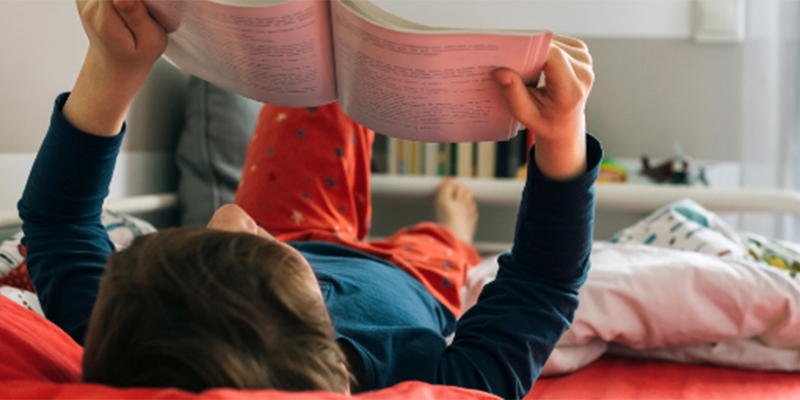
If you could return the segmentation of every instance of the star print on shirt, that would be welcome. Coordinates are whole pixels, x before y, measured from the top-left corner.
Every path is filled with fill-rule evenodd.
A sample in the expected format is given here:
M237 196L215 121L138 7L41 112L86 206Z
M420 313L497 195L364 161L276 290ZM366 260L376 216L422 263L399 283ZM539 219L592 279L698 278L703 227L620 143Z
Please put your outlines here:
M306 132L303 130L299 130L296 132L296 136L299 137L305 137Z
M328 185L331 189L332 188L336 187L337 183L337 181L332 178L328 177L330 178L326 178L325 181Z
M291 218L295 221L296 225L298 225L302 222L304 221L303 215L299 211L293 210L292 212L293 214Z
M337 158L338 157L344 157L344 153L342 149L340 147L336 147L335 150Z
M285 113L281 113L277 115L276 120L278 122L282 121L288 118L288 115Z

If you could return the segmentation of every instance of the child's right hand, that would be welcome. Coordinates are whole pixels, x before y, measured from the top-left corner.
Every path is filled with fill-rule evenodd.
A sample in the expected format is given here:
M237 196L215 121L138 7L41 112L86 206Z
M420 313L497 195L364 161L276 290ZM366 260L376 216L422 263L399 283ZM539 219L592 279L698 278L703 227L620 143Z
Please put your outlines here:
M554 35L544 67L546 83L543 87L527 86L518 73L507 69L499 69L494 72L494 77L500 86L501 92L508 104L510 113L528 128L530 133L534 135L536 145L534 159L540 171L545 175L553 179L568 179L579 175L586 170L586 132L585 107L594 79L594 75L591 56L586 45L579 40L567 37Z
M90 44L82 69L71 94L63 108L63 114L72 125L85 132L100 136L114 136L120 132L128 109L135 95L143 85L155 62L165 50L168 42L166 30L150 15L142 0L77 0L77 7Z
M163 27L151 16L141 0L77 0L77 5L82 23L90 42L89 52L102 59L109 68L114 68L112 72L136 76L147 75L153 64L165 50L167 45L167 34Z

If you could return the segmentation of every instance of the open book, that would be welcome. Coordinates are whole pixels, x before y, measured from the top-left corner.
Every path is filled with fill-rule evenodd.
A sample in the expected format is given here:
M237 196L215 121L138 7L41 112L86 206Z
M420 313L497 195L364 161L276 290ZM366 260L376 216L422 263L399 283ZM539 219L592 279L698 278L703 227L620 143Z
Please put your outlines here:
M500 66L518 71L526 82L536 82L540 75L552 36L551 32L467 30L429 27L401 19L364 0L145 0L150 13L170 32L166 57L184 71L231 91L264 103L294 107L313 107L339 100L341 109L354 121L377 132L403 139L431 142L454 142L507 140L516 135L518 124L509 113L490 72ZM458 2L453 2L455 14Z

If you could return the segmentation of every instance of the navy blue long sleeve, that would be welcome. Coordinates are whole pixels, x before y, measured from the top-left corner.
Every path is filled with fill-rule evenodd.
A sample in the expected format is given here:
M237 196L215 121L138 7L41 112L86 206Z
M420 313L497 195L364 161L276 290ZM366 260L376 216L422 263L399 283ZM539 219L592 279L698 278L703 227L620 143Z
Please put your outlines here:
M103 202L107 195L123 133L113 137L99 137L77 130L66 119L61 112L69 94L62 94L56 101L50 127L38 153L18 207L24 233L22 244L26 246L27 267L46 317L63 329L81 345L96 297L98 282L107 257L114 248L100 222Z
M496 279L484 288L476 305L459 320L454 341L443 356L448 362L440 362L436 382L484 390L506 398L522 398L528 393L561 336L571 323L578 304L578 290L585 280L589 265L594 219L594 185L602 156L602 148L596 139L587 134L587 155L588 171L581 176L568 181L555 181L543 176L533 161L529 162L527 179L519 211L512 251L499 258L500 267ZM529 159L534 160L532 148Z

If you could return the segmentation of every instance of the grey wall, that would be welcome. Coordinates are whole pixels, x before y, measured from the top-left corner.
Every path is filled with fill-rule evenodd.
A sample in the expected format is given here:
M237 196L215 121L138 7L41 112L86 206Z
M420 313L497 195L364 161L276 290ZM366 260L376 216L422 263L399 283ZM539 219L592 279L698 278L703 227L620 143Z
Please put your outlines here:
M672 156L672 142L679 141L687 153L697 159L738 161L740 149L741 122L739 112L742 102L742 45L710 45L698 44L687 39L610 39L588 38L586 42L593 56L596 79L587 107L587 128L602 140L608 155L619 157L638 157L644 154L659 157Z
M596 79L587 107L587 126L602 142L608 157L638 157L645 154L655 158L665 158L673 155L673 142L679 141L686 153L697 159L727 161L738 161L740 152L741 120L739 114L742 104L742 67L743 47L739 45L704 45L685 39L584 38L593 57ZM432 199L411 201L377 197L374 204L373 231L376 236L388 236L396 229L422 219L433 220ZM512 241L516 207L482 206L477 240L496 241ZM608 239L618 230L630 225L643 216L599 211L595 233L597 239Z

